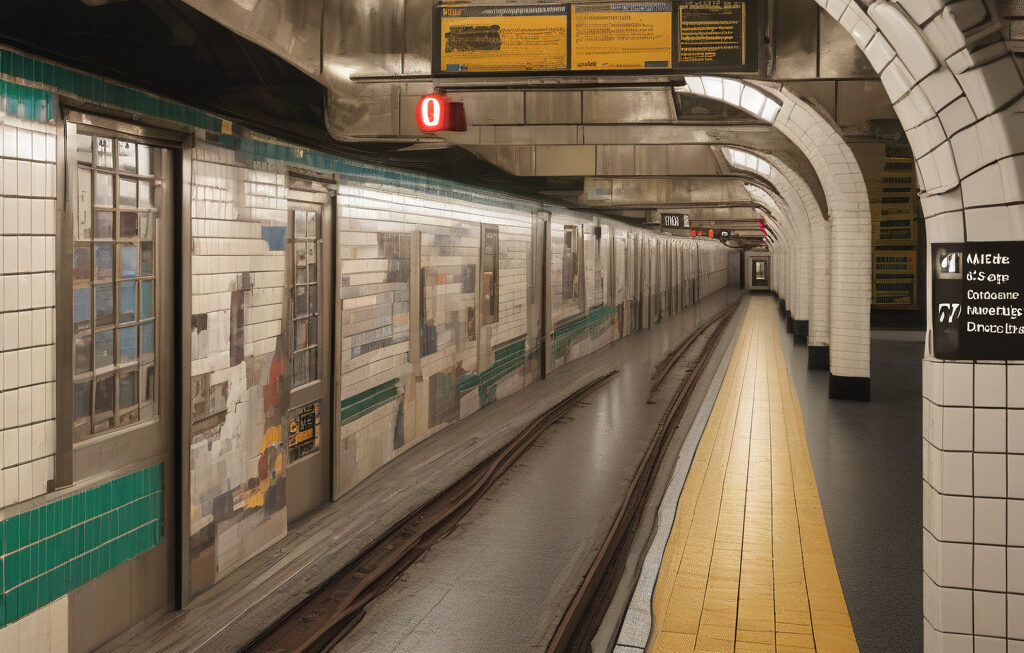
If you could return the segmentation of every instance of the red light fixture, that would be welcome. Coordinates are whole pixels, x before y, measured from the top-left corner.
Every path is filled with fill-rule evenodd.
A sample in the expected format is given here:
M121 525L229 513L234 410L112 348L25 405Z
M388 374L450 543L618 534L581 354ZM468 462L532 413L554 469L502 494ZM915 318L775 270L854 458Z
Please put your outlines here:
M461 102L451 102L444 93L436 92L421 97L416 106L415 111L416 122L419 129L425 132L454 131L466 131L466 122L464 106Z

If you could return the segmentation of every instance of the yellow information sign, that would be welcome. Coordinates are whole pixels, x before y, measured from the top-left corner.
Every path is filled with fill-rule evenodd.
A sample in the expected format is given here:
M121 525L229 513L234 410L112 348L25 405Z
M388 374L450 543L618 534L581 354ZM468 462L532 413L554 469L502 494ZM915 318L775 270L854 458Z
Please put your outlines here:
M670 2L609 2L572 5L572 41L571 58L573 70L624 70L670 68L672 55L672 15Z
M440 7L440 72L455 73L537 71L559 71L568 69L568 10L566 5L529 6L525 5L506 6Z

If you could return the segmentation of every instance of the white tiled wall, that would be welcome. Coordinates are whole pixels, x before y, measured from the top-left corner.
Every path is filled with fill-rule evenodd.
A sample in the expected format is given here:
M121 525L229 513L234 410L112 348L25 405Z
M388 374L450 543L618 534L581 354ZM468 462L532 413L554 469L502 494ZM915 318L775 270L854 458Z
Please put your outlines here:
M54 320L56 177L56 133L54 124L24 120L0 112L2 147L0 154L0 469L0 508L46 493L48 481L54 477L55 429L55 335Z

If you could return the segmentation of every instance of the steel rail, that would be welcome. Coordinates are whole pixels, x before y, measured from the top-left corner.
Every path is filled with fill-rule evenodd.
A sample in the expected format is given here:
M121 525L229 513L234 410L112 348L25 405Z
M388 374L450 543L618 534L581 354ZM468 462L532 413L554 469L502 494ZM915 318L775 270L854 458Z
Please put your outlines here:
M660 376L663 381L667 373L711 326L716 325L685 379L676 390L659 423L639 467L630 484L625 499L601 548L584 577L574 597L549 642L547 648L548 653L563 653L569 651L590 651L592 640L602 622L622 575L630 547L639 527L641 519L670 440L680 421L698 381L739 302L736 302L683 341L665 360L672 360Z
M617 374L615 370L592 380L535 418L504 446L390 530L353 561L315 590L299 604L261 632L241 650L250 652L273 653L323 651L333 646L357 624L367 605L384 591L435 542L451 530L471 508L535 441L543 432L589 395Z
M739 301L735 301L695 330L691 334L672 350L656 365L647 403L655 403L654 398L668 373L676 364L683 353L691 347L694 341L698 338L709 328L724 316L734 311L739 304Z

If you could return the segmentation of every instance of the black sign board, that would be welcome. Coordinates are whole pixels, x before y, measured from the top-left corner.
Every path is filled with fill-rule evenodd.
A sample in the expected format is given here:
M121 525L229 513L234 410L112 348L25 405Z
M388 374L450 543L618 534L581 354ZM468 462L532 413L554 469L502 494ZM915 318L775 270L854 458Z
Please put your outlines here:
M668 213L666 214L661 214L661 226L667 228L674 228L689 227L689 214Z
M678 39L676 66L681 69L697 72L718 71L756 71L758 66L757 3L751 0L688 0L676 3L676 16Z
M964 243L931 244L933 345L934 355L939 359L962 360L1024 360L1024 242L978 242Z

